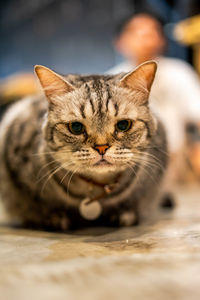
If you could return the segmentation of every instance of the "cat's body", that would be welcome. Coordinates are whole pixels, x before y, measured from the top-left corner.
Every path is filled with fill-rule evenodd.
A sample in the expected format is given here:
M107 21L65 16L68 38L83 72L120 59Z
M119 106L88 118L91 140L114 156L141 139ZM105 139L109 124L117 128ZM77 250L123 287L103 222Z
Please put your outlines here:
M160 190L162 179L167 163L167 153L165 135L161 124L155 120L148 108L146 91L129 90L129 78L121 75L117 76L83 76L69 75L64 79L48 69L41 67L37 73L47 96L40 96L22 100L12 106L5 115L0 127L0 195L6 208L12 217L16 217L26 224L47 228L62 230L87 225L131 225L137 223L140 218L150 213L150 209L154 207L160 195ZM83 204L85 198L87 203Z

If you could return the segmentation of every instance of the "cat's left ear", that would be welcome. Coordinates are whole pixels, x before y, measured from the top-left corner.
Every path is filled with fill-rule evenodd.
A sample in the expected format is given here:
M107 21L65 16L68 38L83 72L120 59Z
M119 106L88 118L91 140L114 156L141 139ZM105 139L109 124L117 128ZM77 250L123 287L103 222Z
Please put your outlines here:
M37 65L35 67L35 72L45 93L46 96L50 103L53 103L57 96L61 97L67 93L72 91L74 90L73 86L69 83L60 75L45 66Z
M152 84L154 80L157 68L157 63L154 61L148 61L140 65L134 70L126 75L121 79L120 84L122 86L128 88L132 90L136 90L142 92L147 95L148 95L151 89Z

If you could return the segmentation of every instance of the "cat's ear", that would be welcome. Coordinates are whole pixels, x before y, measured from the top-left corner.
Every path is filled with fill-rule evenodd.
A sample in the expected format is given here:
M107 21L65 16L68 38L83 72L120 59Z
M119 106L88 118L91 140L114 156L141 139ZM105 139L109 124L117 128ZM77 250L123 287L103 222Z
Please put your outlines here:
M157 65L155 61L148 61L138 66L136 69L131 72L127 74L121 79L120 84L122 86L128 88L132 90L138 90L148 95L151 89L152 83L153 83L157 68Z
M50 102L54 102L52 101L58 96L62 96L69 92L70 92L74 90L73 86L69 83L61 76L47 67L39 65L35 65L35 72L45 93L46 96Z

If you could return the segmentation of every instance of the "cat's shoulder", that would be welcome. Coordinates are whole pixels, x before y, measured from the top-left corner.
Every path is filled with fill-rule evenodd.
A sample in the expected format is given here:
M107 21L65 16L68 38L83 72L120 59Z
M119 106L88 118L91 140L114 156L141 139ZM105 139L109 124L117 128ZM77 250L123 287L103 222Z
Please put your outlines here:
M23 119L32 118L41 112L44 112L47 108L47 102L44 96L42 95L37 95L35 96L30 96L17 101L9 106L5 113L4 114L0 123L0 131L3 132L14 120L18 118Z

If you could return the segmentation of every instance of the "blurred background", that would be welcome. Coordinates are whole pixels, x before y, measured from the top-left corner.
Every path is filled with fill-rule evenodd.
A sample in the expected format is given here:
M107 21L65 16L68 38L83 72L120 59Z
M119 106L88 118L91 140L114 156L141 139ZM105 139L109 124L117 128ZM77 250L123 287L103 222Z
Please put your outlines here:
M181 58L192 63L192 54L189 48L178 43L174 38L172 32L173 24L198 13L200 6L199 1L185 0L116 0L24 0L1 0L1 27L0 32L1 36L0 59L0 79L17 72L24 71L32 71L34 64L42 64L53 68L59 72L64 73L76 72L81 73L102 73L109 69L122 60L122 58L114 49L113 44L113 40L118 31L119 27L124 20L137 13L146 12L156 15L162 22L169 41L166 51L166 55Z
M200 86L199 78L200 70L200 0L194 0L43 0L1 0L0 8L0 34L1 38L0 57L0 115L2 115L9 104L25 96L37 93L38 89L33 72L34 64L41 64L49 67L62 74L73 73L114 73L123 71L127 72L143 61L150 59L158 59L159 71L153 92L154 97L162 100L156 106L167 129L171 153L175 156L175 161L181 157L181 168L177 167L179 174L188 173L189 168L199 180L200 176ZM186 171L183 172L183 161L187 163Z

